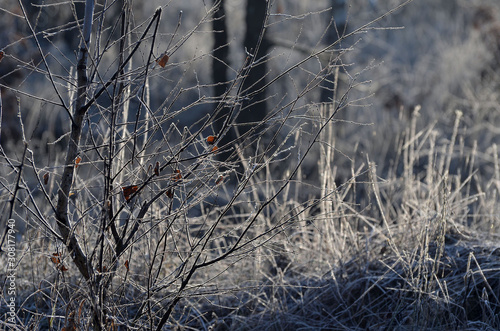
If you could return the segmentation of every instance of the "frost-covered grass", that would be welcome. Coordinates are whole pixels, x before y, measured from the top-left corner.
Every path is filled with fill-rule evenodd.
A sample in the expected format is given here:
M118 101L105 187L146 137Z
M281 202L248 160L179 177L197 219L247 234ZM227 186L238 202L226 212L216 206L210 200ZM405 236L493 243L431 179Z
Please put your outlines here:
M3 89L1 193L2 227L9 217L15 220L16 322L18 329L87 329L94 323L96 304L102 304L108 329L148 329L156 326L171 303L176 303L165 327L196 330L381 329L450 329L487 330L500 328L498 244L500 164L498 158L500 13L495 1L417 0L343 41L330 65L338 86L333 104L318 104L319 90L315 83L324 78L325 53L314 57L287 71L322 46L329 1L274 1L269 34L276 42L268 57L269 80L279 77L269 89L267 131L259 131L231 149L235 158L221 162L206 137L215 133L212 124L203 124L216 103L210 94L211 28L208 20L193 30L211 8L209 1L171 1L165 6L153 54L175 49L165 69L146 63L151 40L138 50L122 81L133 80L129 98L114 107L104 98L88 112L68 209L74 232L93 266L91 280L83 279L64 244L59 240L54 211L68 140L68 113L53 104L58 102L31 37L21 42L1 36L5 54L1 82L15 90ZM74 98L76 56L61 39L45 38L41 44L63 98L69 105ZM238 82L244 76L242 42L244 30L244 1L227 2L230 43L230 78ZM402 2L379 0L375 8L360 0L349 2L349 33ZM98 91L100 82L110 78L117 65L118 47L115 43L104 53L105 38L101 39L98 70L88 93ZM158 4L153 1L135 5L132 40L137 40ZM30 36L12 4L2 11L11 30L17 23L19 36ZM119 232L133 233L127 249L117 258L111 218ZM7 268L0 278L3 287L1 308L2 324L7 322ZM142 87L146 94L137 127L133 124ZM227 96L227 105L240 103L236 86ZM245 143L255 138L260 148L253 154L244 149ZM140 193L128 199L123 188L135 184ZM7 267L7 240L0 254L1 265ZM68 18L69 8L56 6L60 15ZM9 81L7 73L17 70L21 76ZM116 109L117 125L111 125L110 115ZM15 115L19 109L24 127ZM187 42L174 46L189 34ZM179 11L184 11L178 29Z

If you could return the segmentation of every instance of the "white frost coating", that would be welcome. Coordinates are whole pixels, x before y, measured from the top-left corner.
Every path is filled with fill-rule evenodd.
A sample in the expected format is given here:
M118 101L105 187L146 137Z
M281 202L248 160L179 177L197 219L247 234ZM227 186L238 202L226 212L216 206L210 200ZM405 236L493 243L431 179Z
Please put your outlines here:
M84 43L83 47L87 48L90 42L91 33L93 16L94 12L95 0L86 0L84 21L83 32Z

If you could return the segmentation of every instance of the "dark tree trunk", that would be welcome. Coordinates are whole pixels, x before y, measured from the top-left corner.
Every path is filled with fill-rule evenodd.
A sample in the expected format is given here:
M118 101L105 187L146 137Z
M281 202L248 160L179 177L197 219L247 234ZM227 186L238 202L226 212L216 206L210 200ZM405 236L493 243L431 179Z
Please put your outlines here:
M245 51L251 54L251 69L248 71L242 87L244 97L249 96L242 102L242 109L237 119L239 125L238 130L241 136L257 123L262 121L265 117L267 113L267 109L265 101L265 93L262 89L266 83L265 77L267 73L267 67L265 57L269 52L270 44L266 38L264 27L267 14L267 0L247 0L245 22L246 26L246 30L244 42ZM246 123L254 123L252 124L243 125Z
M325 41L328 45L332 44L341 38L344 33L346 29L347 21L346 0L331 0L331 6L330 15L329 15L332 20L331 24L327 32ZM320 102L332 102L333 98L334 90L334 80L335 78L333 74L329 74L326 78L322 85L320 100Z
M216 134L220 134L223 129L223 124L229 114L229 108L225 106L222 97L228 89L228 78L227 71L229 58L228 37L224 5L226 0L220 0L219 6L215 12L212 23L214 41L213 46L212 71L212 80L214 84L214 93L215 97L221 98L221 103L217 105L214 111L220 110L214 120L215 126ZM213 0L215 4L218 0Z
M218 142L218 146L228 146L238 138L237 131L240 137L264 119L267 113L267 108L265 102L265 93L262 89L266 82L265 77L267 70L266 63L263 59L271 47L264 34L264 26L267 14L267 0L247 0L245 21L246 27L244 46L245 51L250 55L247 65L250 69L244 72L245 76L240 95L244 100L241 105L241 109L236 120L237 126L236 130L230 129L224 137ZM221 98L221 102L216 107L217 114L214 119L214 129L216 134L221 134L226 128L223 124L229 124L228 116L232 116L231 108L225 105L222 98L229 86L227 72L229 59L228 38L224 6L226 1L222 0L214 15L212 26L214 33L212 72L212 78L214 85L214 95ZM225 160L231 153L218 152L219 160Z
M228 78L229 53L228 38L225 11L225 0L220 0L217 10L215 11L212 23L213 35L212 80L214 84L213 92L215 97L219 98L220 102L215 107L216 116L214 118L214 130L216 135L220 135L225 128L224 124L228 124L231 109L225 103L223 97L229 87ZM217 143L220 147L227 145L235 139L235 135L232 129ZM223 151L216 154L219 160L224 161L231 154ZM213 0L214 5L219 1Z
M212 25L214 32L214 46L212 66L212 77L215 84L214 89L215 96L220 97L226 92L228 85L227 69L229 49L228 48L228 37L224 6L225 0L220 0L219 6L214 15L214 19ZM213 1L217 3L217 0Z

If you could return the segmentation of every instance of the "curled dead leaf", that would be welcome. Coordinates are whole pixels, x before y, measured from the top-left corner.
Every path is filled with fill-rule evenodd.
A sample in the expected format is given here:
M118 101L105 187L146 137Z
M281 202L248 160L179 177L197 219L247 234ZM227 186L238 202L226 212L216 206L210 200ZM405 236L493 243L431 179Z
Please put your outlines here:
M95 269L100 273L107 272L107 267L105 266L103 266L102 269L98 267L98 268Z
M165 194L166 194L168 198L173 199L174 196L173 191L174 190L170 189L166 191Z
M60 271L64 272L69 270L65 265L61 264L57 267Z
M136 185L128 185L130 186L126 186L122 187L123 194L125 198L126 201L129 202L133 194L137 191L139 187Z
M154 174L157 176L159 176L160 170L160 165L158 161L157 160L154 170Z
M166 54L164 54L164 55L159 58L158 58L156 62L163 68L165 67L168 62L169 58L170 57Z
M51 261L55 264L60 264L61 262L60 258L58 257L60 257L60 253L53 253L51 259Z
M174 170L174 174L172 176L172 180L177 181L181 180L182 179L182 175L180 170L179 169L175 169L177 170Z
M81 163L82 158L79 156L77 156L75 160L75 169L78 168L80 161Z
M62 263L61 258L60 260L61 254L59 253L53 253L51 257L51 259L52 263L56 264L56 268L61 271L64 272L68 270L70 270L63 264Z
M214 144L218 137L216 136L210 135L212 136L208 136L206 140L208 144L212 145L213 144Z

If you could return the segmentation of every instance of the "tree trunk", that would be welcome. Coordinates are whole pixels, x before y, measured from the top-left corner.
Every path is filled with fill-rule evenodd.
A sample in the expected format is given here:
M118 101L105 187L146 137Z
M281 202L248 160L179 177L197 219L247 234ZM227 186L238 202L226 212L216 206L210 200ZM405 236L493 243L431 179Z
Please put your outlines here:
M269 52L270 44L266 38L264 25L267 17L267 7L268 1L264 0L247 0L245 21L246 25L246 30L244 42L245 51L251 55L250 62L251 67L243 83L242 88L244 100L242 103L242 108L237 120L239 124L238 129L240 135L245 133L253 127L257 123L261 122L265 117L267 113L267 109L265 101L266 93L262 89L266 83L265 77L267 73L267 67L265 57ZM252 125L247 123L253 123Z
M346 27L347 23L347 19L346 0L331 0L331 8L330 13L331 23L326 35L326 42L329 46L334 43L340 39L345 32ZM334 78L335 80L334 74L329 74L326 78L322 85L320 100L320 102L332 102L334 94Z
M220 135L225 128L224 124L230 114L230 108L226 106L223 97L229 87L227 70L229 63L229 56L228 37L224 5L226 0L213 0L214 5L218 5L217 9L214 14L212 24L214 41L213 46L212 71L212 79L214 86L214 96L221 99L218 105L217 103L214 110L216 114L213 121L214 125L215 134ZM221 146L228 144L236 138L232 129L217 143ZM217 154L218 159L222 161L226 159L229 154L223 152Z
M227 67L229 59L228 56L229 52L228 43L228 37L224 6L225 0L220 0L219 6L215 12L213 22L212 20L212 25L214 33L214 39L212 67L212 77L215 85L214 88L215 96L219 97L224 95L228 86ZM215 4L218 0L214 0Z

